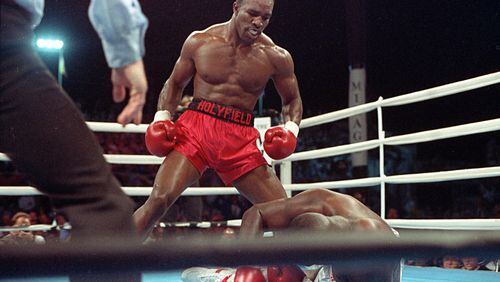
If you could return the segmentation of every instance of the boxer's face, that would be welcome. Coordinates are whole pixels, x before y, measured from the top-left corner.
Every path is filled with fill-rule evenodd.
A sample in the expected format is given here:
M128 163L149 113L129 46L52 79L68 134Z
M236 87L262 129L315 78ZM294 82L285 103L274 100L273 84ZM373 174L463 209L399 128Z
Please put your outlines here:
M243 0L239 1L234 1L233 8L236 31L240 39L247 43L252 43L257 39L269 23L272 13L274 4L274 0Z

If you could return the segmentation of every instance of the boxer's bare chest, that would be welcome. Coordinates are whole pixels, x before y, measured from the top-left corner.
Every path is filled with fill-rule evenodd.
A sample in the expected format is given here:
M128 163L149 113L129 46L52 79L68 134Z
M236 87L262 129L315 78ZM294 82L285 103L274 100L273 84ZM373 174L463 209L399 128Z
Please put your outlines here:
M214 85L228 84L239 86L248 92L258 91L264 87L274 71L273 67L264 48L259 46L234 47L224 42L216 41L209 42L200 47L194 55L194 61L197 74L204 82Z

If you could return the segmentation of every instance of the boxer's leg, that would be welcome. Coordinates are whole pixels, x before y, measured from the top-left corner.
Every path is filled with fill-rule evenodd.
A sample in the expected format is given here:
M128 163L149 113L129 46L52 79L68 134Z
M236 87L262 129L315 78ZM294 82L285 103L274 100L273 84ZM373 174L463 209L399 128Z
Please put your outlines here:
M174 150L168 154L158 171L154 183L153 190L146 202L134 213L134 219L136 226L138 232L142 234L150 232L157 220L159 220L168 209L176 200L183 191L194 182L199 179L200 175L196 167L182 154Z
M238 191L254 204L270 201L287 197L286 193L283 186L278 178L271 168L266 165L262 165L239 178L233 182L234 186L238 189Z

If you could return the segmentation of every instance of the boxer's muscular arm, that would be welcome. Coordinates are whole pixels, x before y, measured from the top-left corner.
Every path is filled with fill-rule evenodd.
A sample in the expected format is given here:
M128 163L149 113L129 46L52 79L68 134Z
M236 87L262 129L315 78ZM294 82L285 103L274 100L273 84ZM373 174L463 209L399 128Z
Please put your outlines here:
M196 71L193 57L194 53L200 44L200 40L198 38L200 35L196 33L192 33L186 40L182 48L180 56L176 62L173 70L170 76L165 83L161 91L158 102L157 110L167 110L172 113L175 111L181 99L183 91L194 75Z
M302 102L299 91L297 79L294 72L294 62L289 52L281 48L276 46L272 55L271 56L271 61L273 62L276 71L272 78L275 86L282 100L282 115L285 123L288 121L292 121L299 125L302 118Z
M264 229L264 223L262 215L257 207L253 206L244 213L240 230L240 238L254 238L261 235Z

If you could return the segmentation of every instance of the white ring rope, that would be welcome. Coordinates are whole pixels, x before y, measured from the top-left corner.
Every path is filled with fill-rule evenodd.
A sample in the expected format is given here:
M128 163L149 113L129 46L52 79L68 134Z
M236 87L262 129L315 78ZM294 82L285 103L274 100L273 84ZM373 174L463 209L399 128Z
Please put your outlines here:
M108 163L113 164L124 164L147 165L159 165L163 162L164 158L163 157L159 157L148 155L139 155L117 154L103 154ZM0 153L0 161L11 161L6 154Z
M358 152L373 149L379 147L381 143L379 140L370 140L367 141L327 148L306 151L295 153L286 158L281 160L277 160L273 162L277 164L286 161L294 161L316 159L329 157L346 154Z
M385 221L392 227L400 229L435 230L453 230L500 231L500 219L389 219ZM210 221L192 222L175 222L167 223L163 222L159 223L159 227L194 228L230 227L241 227L241 219L234 219L232 220L214 222ZM54 221L52 225L44 224L40 224L23 227L0 227L0 232L22 231L48 231L55 228L68 230L71 229L71 225L58 226Z
M188 187L182 194L182 196L197 196L220 195L236 195L240 193L233 187ZM41 192L34 187L30 186L0 186L0 195L12 196L45 195ZM122 187L123 191L130 196L149 196L152 191L152 187Z
M46 224L37 224L28 226L12 227L0 227L0 232L6 232L25 231L30 231L34 232L39 231L48 231L58 227L54 221L52 225Z
M365 113L371 111L375 109L381 105L380 101L372 102L356 106L320 115L313 117L303 119L300 123L300 129L305 128L333 122L339 120L353 116L359 114Z
M49 231L54 229L59 230L69 230L72 228L68 221L67 223L66 221L63 225L57 225L57 223L55 220L50 224L36 224L28 226L24 226L14 227L12 226L0 227L0 232L5 232L26 231L34 232L38 231L45 231L43 232Z
M385 221L387 221L390 226L394 228L409 229L415 229L450 230L486 230L491 231L496 230L500 230L500 219L431 219L389 219Z
M396 145L417 143L500 130L500 118L467 124L385 138L328 148L296 153L281 161L295 161L328 157L368 150L384 145ZM301 129L338 120L376 109L413 103L466 91L495 84L500 82L500 71L491 74L411 93L384 100L383 98L373 102L342 110L305 119L301 123ZM283 184L288 191L318 188L343 188L377 186L383 183L393 184L434 182L480 178L500 176L500 167L481 168L387 176L350 180L321 182L302 184ZM163 159L154 156L105 154L105 158L109 163L118 164L156 165L162 163ZM116 123L86 122L90 129L96 132L135 133L145 133L148 124L122 126ZM400 224L402 228L412 228L425 229L426 224L436 223L436 227L441 226L453 226L459 228L466 228L472 220L467 220L462 223L458 221L442 220L424 223L429 220L403 220L395 223ZM190 187L182 195L206 195L239 194L234 187ZM39 191L32 187L26 186L5 186L0 188L0 195L41 195ZM129 196L147 196L151 193L152 187L122 187ZM489 230L496 230L500 229L498 220L487 220L485 221L475 221L479 227ZM7 161L10 159L4 154L0 153L0 161Z
M388 137L381 141L377 139L356 143L321 149L306 151L295 153L283 160L275 161L275 163L280 163L286 161L296 161L323 158L352 153L368 150L376 148L381 144L390 145L398 145L420 143L450 138L489 132L500 130L500 118L467 124L425 131L397 136ZM104 156L109 163L114 164L158 165L162 163L164 159L159 157L147 155L104 154ZM3 161L9 160L5 154L0 153L0 160Z
M500 166L495 167L468 169L464 169L448 171L435 172L411 174L387 176L383 177L385 183L394 184L423 183L443 182L444 181L461 180L494 177L500 176ZM370 178L338 181L320 182L297 184L284 184L285 188L294 191L305 190L315 188L324 188L328 189L343 188L349 188L375 186L379 185L381 181L381 177L372 177Z
M456 137L488 132L496 131L500 130L500 118L478 122L462 125L443 128L396 136L387 137L382 140L377 139L356 143L321 149L306 151L295 153L284 159L274 162L279 163L286 161L294 161L305 160L329 157L357 152L360 151L372 149L377 147L381 144L390 145L400 145L426 142Z
M379 106L386 107L408 104L436 98L484 87L495 84L500 83L500 72L497 72L477 77L424 90L398 96L380 101L377 101L333 112L313 117L304 119L301 121L300 128L305 128L335 121L373 110Z
M401 95L382 101L382 107L396 106L419 102L459 93L500 83L500 72L493 73L477 77L448 84L423 90Z
M237 189L233 187L190 187L183 191L182 196L198 196L219 195L238 195L239 193ZM152 187L122 187L125 193L130 196L149 196L152 191Z
M158 165L162 163L164 159L164 157L159 157L148 155L136 155L114 154L105 154L104 156L107 161L112 164L125 164L148 165Z
M391 184L426 183L482 178L496 177L500 176L500 166L492 167L433 172L412 174L385 176L385 182ZM373 177L369 178L336 181L316 182L300 184L284 184L285 189L291 191L299 191L317 188L335 189L344 188L350 188L376 186L380 184L380 177ZM239 194L235 187L189 187L181 195L186 196L229 195ZM34 187L26 186L0 186L0 195L18 196L27 195L44 195ZM125 193L131 196L149 196L153 187L122 187Z
M391 227L400 229L435 230L470 230L481 231L479 230L493 231L500 230L500 219L427 219L423 220L417 219L390 219L385 220ZM200 222L174 222L168 223L162 222L158 225L161 227L172 227L185 228L183 227L198 228L225 227L241 227L241 219L230 220L217 222L204 221Z
M432 130L425 131L397 136L391 137L386 137L383 143L387 145L398 145L420 143L456 137L476 134L488 132L496 131L500 130L500 118L478 122L462 125Z
M145 133L148 126L148 124L142 124L138 125L128 124L126 126L122 126L122 125L117 123L103 122L86 122L88 126L92 131L97 132L101 132L124 133Z
M414 174L385 176L385 182L391 184L421 183L428 183L450 181L472 179L483 178L496 177L500 176L500 165L495 167L476 168L470 169L464 169L448 171L422 173Z

